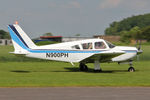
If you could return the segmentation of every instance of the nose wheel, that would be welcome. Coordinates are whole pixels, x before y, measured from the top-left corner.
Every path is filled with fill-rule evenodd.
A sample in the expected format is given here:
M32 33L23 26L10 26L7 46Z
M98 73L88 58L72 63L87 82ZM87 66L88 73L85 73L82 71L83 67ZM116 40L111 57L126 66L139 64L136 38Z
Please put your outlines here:
M135 72L135 71L134 67L129 67L128 71L131 72Z
M132 65L132 61L129 62L130 67L128 69L129 72L135 72L135 70L133 66L132 68L133 63Z

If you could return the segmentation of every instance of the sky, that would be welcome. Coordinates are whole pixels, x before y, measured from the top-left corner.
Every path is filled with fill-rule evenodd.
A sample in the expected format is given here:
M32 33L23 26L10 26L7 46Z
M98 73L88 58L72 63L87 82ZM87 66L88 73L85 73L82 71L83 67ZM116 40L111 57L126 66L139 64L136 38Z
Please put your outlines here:
M0 0L0 29L7 31L7 26L8 24L12 24L16 21L18 21L20 25L23 29L31 38L35 38L40 36L44 33L50 32L54 35L60 35L66 37L72 37L78 34L83 37L90 37L94 35L100 35L104 34L104 30L114 21L119 21L127 17L132 17L130 16L148 13L150 13L150 0Z

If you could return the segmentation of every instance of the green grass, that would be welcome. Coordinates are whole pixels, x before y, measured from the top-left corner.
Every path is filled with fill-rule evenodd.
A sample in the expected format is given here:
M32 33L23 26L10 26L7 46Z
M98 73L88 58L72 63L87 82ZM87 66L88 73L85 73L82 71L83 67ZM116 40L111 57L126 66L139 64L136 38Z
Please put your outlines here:
M55 87L64 86L150 86L150 46L146 45L142 46L144 53L140 56L140 60L142 60L138 62L134 62L134 67L136 68L136 72L132 73L127 72L129 65L123 64L124 65L119 65L116 63L112 63L108 64L108 63L101 64L103 71L102 73L94 73L93 70L94 67L93 64L88 64L89 68L89 72L80 72L78 69L78 64L74 64L77 66L73 67L72 66L72 65L68 63L60 62L49 61L34 59L21 57L17 57L13 54L9 54L8 52L13 51L13 47L9 46L0 46L0 87L38 87L57 86Z

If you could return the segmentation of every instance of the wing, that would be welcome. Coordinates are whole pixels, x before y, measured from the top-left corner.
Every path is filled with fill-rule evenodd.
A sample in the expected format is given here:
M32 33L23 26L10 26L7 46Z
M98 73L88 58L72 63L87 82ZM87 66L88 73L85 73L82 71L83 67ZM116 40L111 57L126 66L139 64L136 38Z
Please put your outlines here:
M94 54L87 58L81 60L80 62L93 63L94 63L95 59L99 59L100 62L110 62L113 60L111 59L117 56L121 55L125 53L124 51L105 51L103 52Z

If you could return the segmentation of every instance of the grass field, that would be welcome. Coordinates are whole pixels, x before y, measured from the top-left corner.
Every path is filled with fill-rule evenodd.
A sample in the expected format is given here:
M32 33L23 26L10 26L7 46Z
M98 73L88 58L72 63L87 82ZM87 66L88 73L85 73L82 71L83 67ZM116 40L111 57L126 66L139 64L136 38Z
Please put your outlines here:
M64 86L150 86L150 46L146 45L141 48L145 51L144 52L140 57L140 61L136 62L134 62L134 66L136 70L136 72L132 73L127 72L129 65L124 64L120 65L116 63L112 63L108 64L108 63L101 64L102 66L103 72L101 73L94 73L93 70L94 67L93 64L88 64L89 68L89 72L80 72L78 69L78 64L74 67L73 68L71 64L62 62L47 61L43 60L35 59L20 57L16 57L15 55L7 53L13 51L13 47L11 46L0 46L0 87L38 87L57 86L55 87Z

